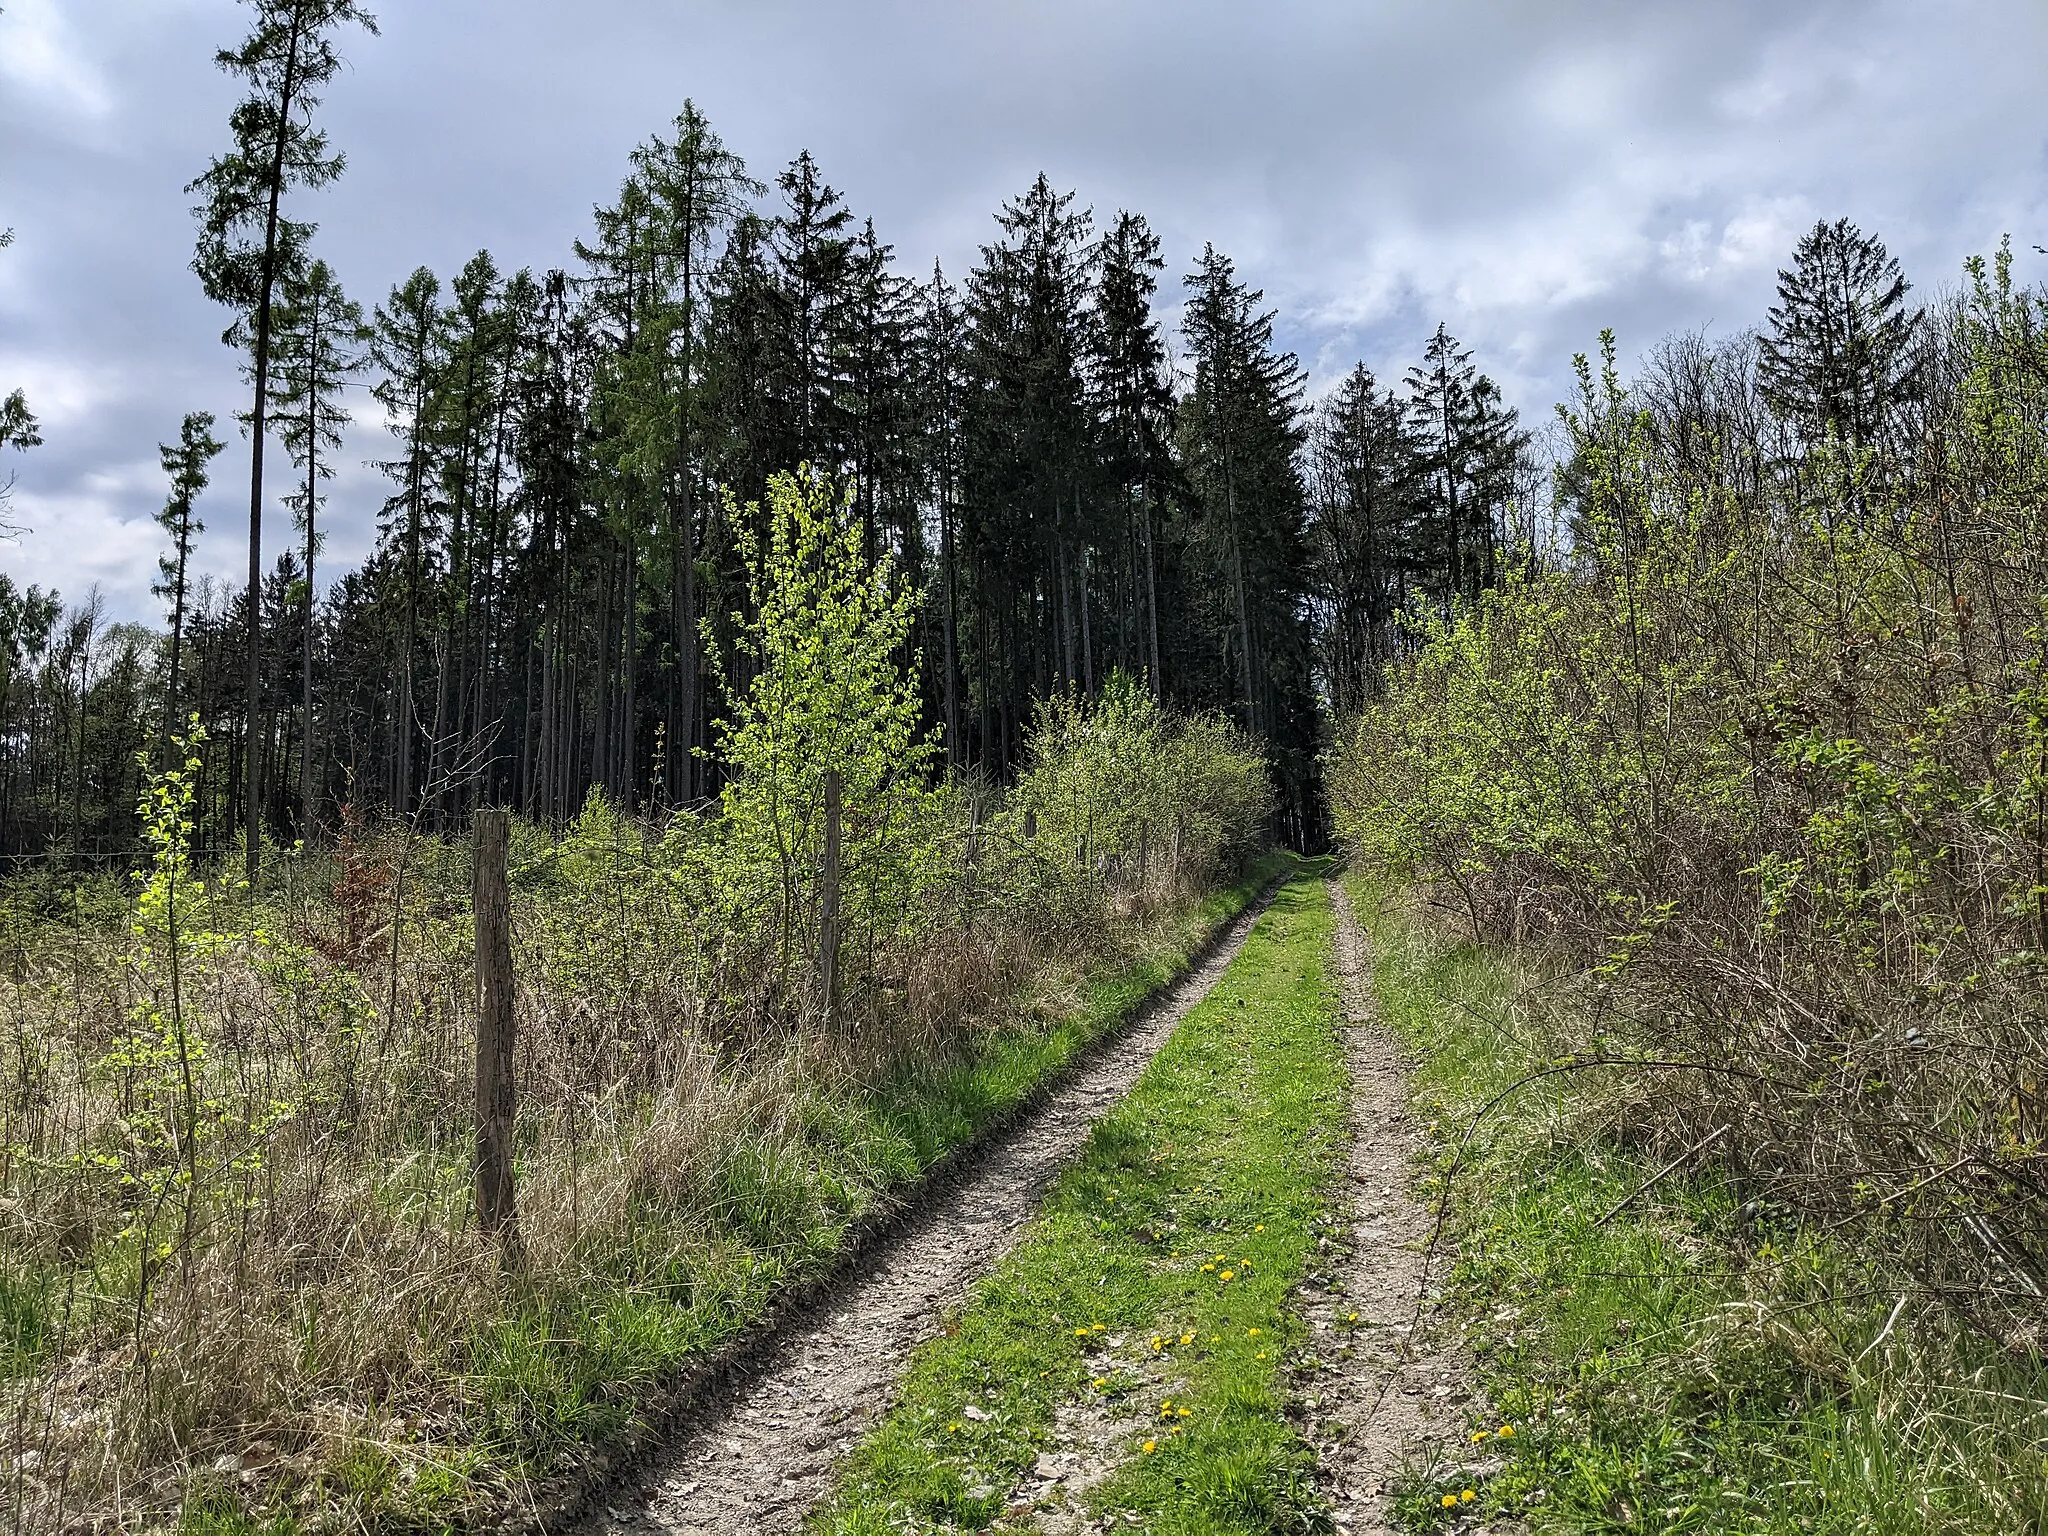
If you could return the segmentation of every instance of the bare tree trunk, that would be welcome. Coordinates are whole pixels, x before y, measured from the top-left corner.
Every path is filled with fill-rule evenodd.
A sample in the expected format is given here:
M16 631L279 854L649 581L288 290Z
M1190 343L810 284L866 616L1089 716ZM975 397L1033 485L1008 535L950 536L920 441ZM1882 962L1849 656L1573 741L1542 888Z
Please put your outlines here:
M508 883L508 816L498 808L479 809L474 820L474 876L475 964L479 1006L476 1045L476 1201L481 1229L500 1240L508 1265L516 1253L516 1213L512 1148L517 1105L514 1069L516 1038Z
M841 780L837 769L828 769L824 776L824 844L820 886L820 906L818 943L820 1003L828 1030L836 1022L839 986L839 961L841 906Z

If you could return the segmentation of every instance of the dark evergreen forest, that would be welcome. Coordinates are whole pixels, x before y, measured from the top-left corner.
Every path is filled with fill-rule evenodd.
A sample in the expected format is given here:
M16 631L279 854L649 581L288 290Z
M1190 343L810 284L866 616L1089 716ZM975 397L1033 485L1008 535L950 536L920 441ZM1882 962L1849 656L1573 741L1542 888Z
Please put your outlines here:
M451 274L419 269L375 302L347 296L309 224L280 220L271 304L251 278L259 248L201 243L200 275L238 317L229 335L251 380L260 325L264 430L274 447L258 592L190 574L198 500L223 445L250 435L196 414L167 446L160 628L107 624L99 603L0 588L0 849L121 859L136 846L140 763L201 722L200 843L224 848L255 809L270 839L321 839L352 819L395 813L442 830L488 802L560 823L597 791L642 808L691 805L720 788L715 729L748 664L732 646L741 532L772 471L806 464L851 500L871 555L886 555L921 594L914 642L926 718L952 768L1012 776L1037 701L1130 674L1175 708L1224 711L1268 744L1286 841L1321 843L1320 704L1360 708L1405 606L1476 593L1529 536L1514 518L1534 475L1527 434L1468 352L1439 327L1404 380L1378 381L1362 365L1317 404L1254 284L1213 248L1176 274L1141 214L1099 218L1042 175L997 212L973 270L957 276L904 261L804 152L764 185L691 107L634 151L619 189L558 269L507 272L485 251ZM375 553L335 578L320 565L322 530L373 509L329 503L344 427L373 400L389 433ZM309 129L306 185L339 170ZM225 160L196 185L216 226Z

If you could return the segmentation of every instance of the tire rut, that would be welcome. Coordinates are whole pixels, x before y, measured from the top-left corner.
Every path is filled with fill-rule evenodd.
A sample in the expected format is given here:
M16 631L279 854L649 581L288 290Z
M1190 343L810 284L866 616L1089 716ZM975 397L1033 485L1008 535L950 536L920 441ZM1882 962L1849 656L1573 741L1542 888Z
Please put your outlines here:
M1202 960L1030 1112L979 1151L970 1169L889 1237L829 1301L810 1311L704 1414L644 1460L628 1484L623 1478L583 1527L586 1532L631 1529L685 1536L776 1536L794 1529L829 1487L837 1463L891 1405L897 1380L915 1348L938 1331L948 1308L1014 1244L1052 1178L1080 1147L1097 1119L1118 1101L1182 1020L1223 975L1273 894L1269 891L1230 923Z
M1408 1108L1408 1076L1401 1049L1378 1019L1365 934L1339 880L1327 883L1336 917L1335 965L1351 1079L1351 1143L1344 1175L1348 1199L1326 1263L1302 1284L1302 1309L1320 1367L1296 1383L1307 1413L1307 1437L1318 1451L1320 1482L1338 1531L1349 1536L1394 1536L1393 1502L1398 1483L1409 1468L1460 1466L1471 1477L1483 1476L1490 1466L1470 1457L1464 1422L1485 1407L1459 1340L1439 1337L1433 1328L1438 1296L1430 1284L1428 1252L1433 1214L1410 1190L1423 1141ZM1460 1525L1459 1530L1481 1536L1489 1527ZM1516 1528L1495 1523L1496 1534Z

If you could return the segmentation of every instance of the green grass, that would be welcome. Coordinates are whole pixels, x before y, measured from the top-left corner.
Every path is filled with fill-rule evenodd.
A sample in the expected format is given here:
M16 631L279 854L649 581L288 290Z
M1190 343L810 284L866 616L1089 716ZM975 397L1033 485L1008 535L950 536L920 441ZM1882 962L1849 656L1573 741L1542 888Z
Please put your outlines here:
M980 1037L958 1058L899 1071L863 1094L812 1099L802 1141L739 1145L718 1173L718 1229L679 1240L657 1222L586 1256L584 1284L511 1294L505 1313L466 1342L463 1391L472 1438L459 1446L423 1437L395 1447L354 1446L326 1482L329 1501L373 1524L406 1529L449 1529L489 1503L492 1491L550 1474L584 1447L614 1439L632 1426L650 1392L754 1323L781 1290L830 1268L856 1223L939 1160L1011 1113L1149 996L1184 972L1197 946L1291 865L1287 856L1274 854L1184 916L1167 941L1133 962L1103 969L1084 980L1079 1006ZM226 1517L202 1498L192 1508L210 1530Z
M1282 1417L1283 1365L1302 1333L1286 1302L1309 1254L1343 1120L1345 1074L1326 973L1332 920L1320 882L1304 874L1284 889L1225 976L1148 1067L1126 1099L1099 1122L1078 1161L1053 1185L1038 1219L1016 1249L976 1287L960 1315L912 1360L896 1407L856 1451L810 1529L835 1535L986 1528L1003 1516L1009 1495L1051 1434L1057 1409L1094 1399L1120 1425L1118 1466L1092 1497L1096 1510L1134 1513L1159 1536L1317 1529L1319 1518L1306 1449Z
M1462 1483L1450 1465L1412 1477L1400 1505L1410 1529L1445 1530L1511 1512L1536 1532L1697 1532L1831 1536L2048 1530L2048 1371L1969 1338L1939 1316L1915 1311L1885 1335L1896 1286L1818 1235L1744 1219L1742 1198L1714 1171L1669 1177L1604 1225L1598 1220L1653 1176L1660 1163L1585 1128L1610 1123L1591 1109L1614 1085L1596 1072L1555 1077L1519 1089L1472 1132L1453 1186L1450 1254L1437 1260L1499 1416L1470 1426L1489 1435L1477 1452L1499 1466L1470 1510L1452 1515L1439 1502ZM1506 955L1435 938L1383 892L1356 885L1353 896L1371 927L1382 1015L1420 1060L1414 1090L1433 1134L1432 1198L1481 1105L1543 1063L1536 1035L1517 1019L1516 989L1530 980Z

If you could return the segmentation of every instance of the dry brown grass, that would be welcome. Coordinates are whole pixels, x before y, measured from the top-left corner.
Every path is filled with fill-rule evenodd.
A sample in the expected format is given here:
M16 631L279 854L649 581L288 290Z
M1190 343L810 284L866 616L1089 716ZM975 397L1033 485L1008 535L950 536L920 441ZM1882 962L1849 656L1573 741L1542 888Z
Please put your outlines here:
M224 888L185 897L178 1003L195 1080L188 1098L175 1059L136 1050L142 1008L165 1000L164 939L143 965L126 896L88 889L66 917L24 886L0 909L10 961L0 985L0 1353L5 1517L18 1530L234 1527L230 1509L262 1509L315 1525L464 1517L551 1467L576 1443L620 1428L638 1391L744 1323L775 1286L823 1261L849 1223L1047 1063L1025 1053L990 1077L980 1045L1057 1016L1090 976L1186 942L1190 898L1223 850L1190 850L1182 875L1111 891L1088 873L1006 855L929 886L910 922L857 937L847 1011L829 1032L791 1011L792 983L760 932L720 917L659 829L608 816L561 839L521 828L513 859L520 1095L517 1270L474 1229L470 1189L473 1001L465 847L391 830L354 829L335 853L285 862L257 902Z

